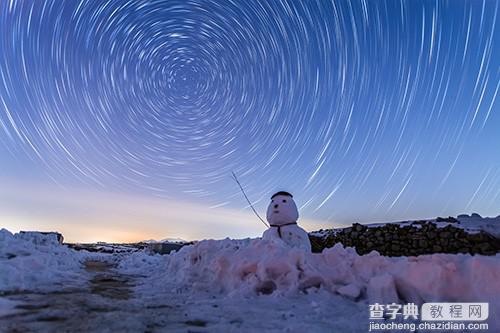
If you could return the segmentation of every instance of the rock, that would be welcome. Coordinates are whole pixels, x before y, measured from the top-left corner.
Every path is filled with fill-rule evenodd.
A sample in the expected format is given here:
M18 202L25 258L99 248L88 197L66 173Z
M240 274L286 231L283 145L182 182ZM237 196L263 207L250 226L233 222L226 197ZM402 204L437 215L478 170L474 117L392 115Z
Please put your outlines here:
M419 246L423 248L427 248L428 246L428 242L425 240L420 240L418 244Z
M432 251L436 253L438 253L442 251L442 250L441 246L437 245L435 245L432 247Z
M451 217L439 218L441 221L451 223L439 229L433 221L415 221L410 225L388 224L369 228L357 223L348 228L335 230L323 237L318 237L315 241L320 244L316 250L313 245L313 252L320 252L326 247L331 247L337 243L341 243L347 247L355 247L357 254L364 255L373 250L388 256L406 256L437 253L466 253L488 255L494 255L500 252L500 239L483 232L469 233L460 228L455 227L452 223L456 223L456 219ZM421 224L421 228L414 227Z
M442 231L444 232L441 232L439 236L442 238L450 238L451 235L450 232L446 231Z
M155 253L162 254L168 254L172 252L173 251L177 251L184 246L184 244L168 243L149 243L148 245L148 249L153 252Z
M474 241L476 242L480 242L486 239L485 234L481 232L482 233L469 234L469 238Z
M452 223L456 223L459 221L455 218L450 216L446 218L444 218L440 217L436 218L436 222L443 222Z
M50 243L62 244L64 240L63 235L58 232L50 232L30 231L19 231L20 238L27 240L31 240L34 244L46 245Z
M482 243L478 245L479 249L482 251L487 251L492 249L491 245L488 243Z
M309 239L311 244L312 252L315 253L321 253L323 249L329 247L333 246L333 244L331 244L331 237L322 238L311 235L309 235Z
M363 231L363 230L367 228L365 227L360 224L355 223L354 225L353 223L353 229L359 232Z

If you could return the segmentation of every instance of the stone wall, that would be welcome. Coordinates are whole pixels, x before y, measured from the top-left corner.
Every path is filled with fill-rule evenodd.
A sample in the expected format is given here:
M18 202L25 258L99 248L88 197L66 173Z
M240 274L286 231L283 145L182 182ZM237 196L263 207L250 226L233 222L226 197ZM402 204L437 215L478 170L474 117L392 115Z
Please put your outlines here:
M321 231L321 238L317 233L310 235L313 252L321 252L324 248L328 248L340 243L347 247L355 247L358 254L363 255L375 250L385 256L411 256L438 253L465 253L487 255L494 255L500 252L500 240L483 231L476 233L467 233L464 229L453 226L454 218L447 218L436 221L451 223L444 227L439 227L432 221L417 221L403 225L395 223L374 227L369 227L355 223L349 228Z

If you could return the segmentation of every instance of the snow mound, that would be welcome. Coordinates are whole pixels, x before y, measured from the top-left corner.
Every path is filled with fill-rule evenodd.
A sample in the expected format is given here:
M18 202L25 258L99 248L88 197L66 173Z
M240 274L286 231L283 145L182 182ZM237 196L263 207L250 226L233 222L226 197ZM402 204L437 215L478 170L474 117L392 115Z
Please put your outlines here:
M481 256L442 254L425 255L416 257L389 257L381 256L375 251L363 256L358 255L353 248L345 248L338 244L317 254L289 247L281 243L256 239L234 240L227 239L219 241L211 240L201 241L191 246L185 246L177 252L168 256L149 256L144 253L136 253L125 258L121 264L122 269L137 273L147 271L152 273L150 283L161 285L174 285L197 290L230 295L256 295L263 294L284 295L309 292L316 287L357 300L367 300L371 302L414 302L418 303L436 301L488 301L495 302L500 294L500 255L492 256Z
M384 257L375 251L363 256L358 255L353 248L345 248L339 244L320 253L308 253L300 249L288 247L281 243L256 239L226 240L206 240L181 248L178 252L165 256L151 256L144 252L138 252L125 257L121 263L120 269L129 273L141 274L148 271L148 275L137 288L138 293L153 294L161 290L190 295L209 294L227 297L258 297L263 294L272 297L289 297L319 292L340 295L347 299L360 302L388 304L394 302L399 304L433 302L490 302L490 313L500 313L500 256L473 256L466 254L437 254L414 257ZM500 327L500 323L489 322L495 326Z
M13 292L31 290L44 291L58 289L63 281L77 281L81 275L82 263L87 254L76 252L61 244L54 235L44 235L37 232L12 234L7 229L0 229L0 292Z

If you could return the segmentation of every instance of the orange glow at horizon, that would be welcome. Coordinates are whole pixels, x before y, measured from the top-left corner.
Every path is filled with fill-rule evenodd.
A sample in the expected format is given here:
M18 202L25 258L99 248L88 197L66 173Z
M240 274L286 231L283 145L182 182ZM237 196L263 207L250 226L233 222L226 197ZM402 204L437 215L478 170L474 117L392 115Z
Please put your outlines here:
M63 234L65 242L94 243L100 241L119 243L129 243L151 239L180 238L186 240L233 238L260 237L265 228L249 210L238 210L221 207L215 208L200 204L165 200L133 195L80 190L74 189L70 191L52 186L24 186L17 184L0 188L0 228L5 228L12 232L23 230L42 231L56 231ZM321 222L299 219L301 225L310 231L332 226Z

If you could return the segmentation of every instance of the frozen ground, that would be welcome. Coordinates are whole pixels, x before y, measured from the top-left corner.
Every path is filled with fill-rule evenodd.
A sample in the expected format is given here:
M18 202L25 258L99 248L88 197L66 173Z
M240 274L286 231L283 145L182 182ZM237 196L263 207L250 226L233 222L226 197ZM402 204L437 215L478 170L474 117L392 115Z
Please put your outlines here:
M369 316L368 303L418 303L434 301L467 302L490 302L490 331L500 331L498 316L500 312L500 256L485 257L481 256L439 254L415 257L388 258L373 252L364 256L357 255L353 249L336 246L319 254L306 253L297 249L290 249L279 243L263 241L258 239L202 241L170 255L152 255L144 251L107 254L74 251L50 239L27 239L2 229L0 238L0 332L57 332L72 331L125 332L367 332Z

